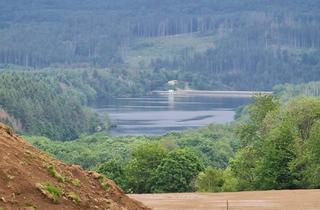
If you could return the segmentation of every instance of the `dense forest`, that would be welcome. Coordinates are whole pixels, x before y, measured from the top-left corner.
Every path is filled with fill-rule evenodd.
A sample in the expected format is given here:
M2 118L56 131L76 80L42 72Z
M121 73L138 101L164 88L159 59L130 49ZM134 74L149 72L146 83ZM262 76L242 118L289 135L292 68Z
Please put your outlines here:
M1 121L13 127L17 131L37 135L43 135L58 140L68 140L77 138L82 133L90 133L108 128L108 121L107 116L98 115L90 106L94 106L112 96L127 95L141 95L146 93L144 80L140 81L134 74L130 75L106 69L87 70L83 69L69 70L62 70L20 71L9 69L0 73L0 121Z
M95 170L114 180L126 191L139 193L148 192L174 192L193 191L194 187L192 183L199 172L203 170L205 166L212 166L218 168L227 168L229 160L235 153L239 146L239 141L234 133L235 125L210 125L196 130L189 130L182 133L170 133L166 135L158 137L148 137L144 136L130 137L111 137L103 133L97 133L93 135L83 136L76 140L67 142L53 141L45 137L29 136L25 136L33 145L44 151L65 162L78 164L87 169ZM172 186L164 183L172 183Z
M262 189L314 188L319 187L318 172L319 163L316 156L318 156L319 124L320 103L319 98L307 97L300 97L291 99L284 104L280 104L278 100L272 97L269 96L256 99L255 103L248 107L249 112L249 116L239 127L237 132L240 139L240 148L235 156L230 162L230 168L238 182L237 186L239 190Z
M56 67L113 67L116 71L137 72L149 72L167 80L176 79L182 82L184 86L197 89L268 90L277 84L288 82L293 83L319 80L320 16L320 4L317 0L297 1L288 0L282 1L244 0L233 1L203 0L198 1L188 0L161 1L153 0L123 0L115 1L109 0L81 1L71 0L66 1L38 0L32 0L26 4L21 1L13 1L5 0L0 2L0 64L14 64L31 68ZM200 51L197 50L198 43L193 45L189 42L181 44L179 51L172 54L164 53L160 55L152 52L149 57L140 59L133 65L130 58L132 54L139 54L144 50L154 47L154 42L150 43L150 39L160 43L159 39L165 42L173 38L183 39L185 37L196 37L191 41L195 43L203 37L208 38L204 44L206 48ZM162 82L153 88L164 88L165 82Z
M274 96L275 95L281 99L281 101L286 101L293 97L302 95L305 96L312 96L319 97L320 95L320 82L310 82L310 83L303 84L305 83L300 84L292 85L294 84L289 84L277 85L273 88L274 92Z

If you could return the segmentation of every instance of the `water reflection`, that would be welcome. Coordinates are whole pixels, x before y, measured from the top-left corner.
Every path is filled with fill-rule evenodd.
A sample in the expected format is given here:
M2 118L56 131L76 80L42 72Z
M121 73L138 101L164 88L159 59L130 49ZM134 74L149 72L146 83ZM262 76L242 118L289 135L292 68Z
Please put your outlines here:
M168 97L168 105L169 109L174 109L175 105L175 98L174 94L169 94Z
M171 95L166 96L135 98L118 98L110 100L104 105L96 109L100 112L108 112L111 122L117 124L117 127L111 130L112 135L157 135L164 134L170 131L178 131L189 128L193 128L212 123L224 123L232 121L236 107L250 102L250 98L224 97L194 96L190 97L186 96L177 96Z

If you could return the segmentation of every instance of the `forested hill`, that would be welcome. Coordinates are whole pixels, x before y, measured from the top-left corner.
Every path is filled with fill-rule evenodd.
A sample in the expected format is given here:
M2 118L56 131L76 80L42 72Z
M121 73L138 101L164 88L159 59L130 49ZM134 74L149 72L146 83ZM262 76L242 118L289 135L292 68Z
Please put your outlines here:
M301 1L297 0L227 0L223 1L217 0L103 0L31 0L27 2L20 0L1 0L0 5L0 64L12 64L35 68L41 68L51 66L85 66L121 68L130 71L147 70L162 79L155 88L164 88L163 81L178 79L182 88L187 87L199 89L235 89L239 90L260 89L270 89L273 85L286 82L295 83L320 79L319 68L320 52L320 2L316 0Z

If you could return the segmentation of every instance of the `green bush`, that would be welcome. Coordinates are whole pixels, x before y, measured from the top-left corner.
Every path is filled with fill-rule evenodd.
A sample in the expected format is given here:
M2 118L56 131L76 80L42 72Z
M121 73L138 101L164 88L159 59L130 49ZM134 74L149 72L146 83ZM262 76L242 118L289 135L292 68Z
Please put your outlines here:
M66 180L65 176L62 174L58 172L57 171L53 165L51 165L48 167L48 171L49 175L55 178L60 182L64 183Z
M195 181L195 187L197 191L204 192L219 192L223 191L224 182L224 172L222 169L218 169L211 167L209 167L204 170L204 171L199 173Z
M45 183L40 183L36 184L36 186L42 193L43 194L55 202L57 202L59 198L60 198L62 194L62 190L59 188L53 185L52 183L48 182L43 182Z
M153 192L189 192L194 190L193 182L199 172L203 170L203 164L197 155L191 151L186 149L179 149L171 152L163 159L157 169L154 177Z
M81 199L79 195L78 195L74 192L68 192L67 197L72 200L72 201L78 205L81 203Z

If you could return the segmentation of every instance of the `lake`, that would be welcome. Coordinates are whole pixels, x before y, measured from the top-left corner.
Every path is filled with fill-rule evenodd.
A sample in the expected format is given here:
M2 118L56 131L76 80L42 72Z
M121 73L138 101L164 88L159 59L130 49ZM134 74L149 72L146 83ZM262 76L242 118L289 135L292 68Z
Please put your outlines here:
M225 123L233 121L236 108L241 105L248 104L251 99L243 97L224 97L202 96L180 96L171 95L167 96L158 96L135 98L119 98L111 99L102 106L96 109L99 113L107 112L112 123L117 125L117 127L111 129L111 134L116 136L123 135L160 135L172 131L179 131L191 128L195 128L212 123Z

